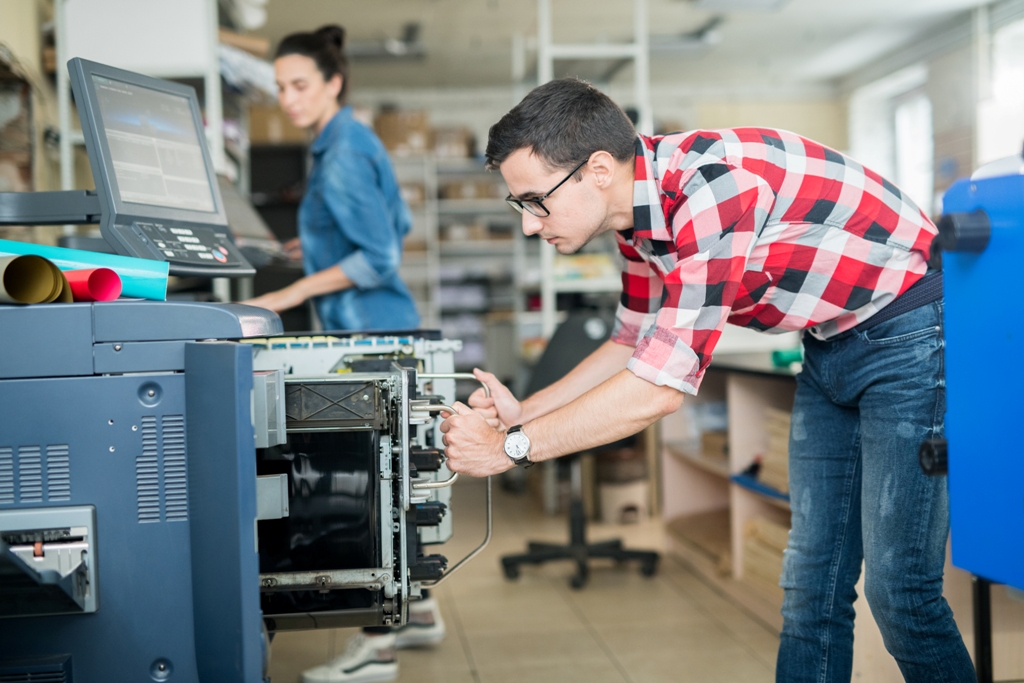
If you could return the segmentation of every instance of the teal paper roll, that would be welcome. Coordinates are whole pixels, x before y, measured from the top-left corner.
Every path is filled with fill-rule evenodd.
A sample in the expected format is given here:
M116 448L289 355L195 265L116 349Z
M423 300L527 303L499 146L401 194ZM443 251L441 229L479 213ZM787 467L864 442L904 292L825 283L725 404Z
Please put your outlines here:
M61 271L100 268L110 268L120 276L122 283L122 297L139 298L161 301L166 300L169 265L167 262L115 255L14 241L0 240L0 255L36 255L51 260Z

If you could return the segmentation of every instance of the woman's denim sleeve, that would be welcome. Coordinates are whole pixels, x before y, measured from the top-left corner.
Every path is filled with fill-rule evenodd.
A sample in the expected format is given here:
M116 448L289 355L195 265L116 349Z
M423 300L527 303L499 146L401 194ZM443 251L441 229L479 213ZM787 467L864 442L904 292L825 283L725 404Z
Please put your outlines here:
M377 180L377 170L368 155L352 150L347 150L342 154L336 155L325 169L323 196L327 208L344 237L357 248L337 264L358 289L377 288L395 274L401 258L401 237L396 234L387 202Z

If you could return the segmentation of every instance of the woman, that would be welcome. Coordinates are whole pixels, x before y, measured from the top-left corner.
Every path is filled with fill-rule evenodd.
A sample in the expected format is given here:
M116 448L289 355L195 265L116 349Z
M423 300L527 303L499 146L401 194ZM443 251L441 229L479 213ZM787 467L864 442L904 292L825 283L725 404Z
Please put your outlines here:
M325 26L312 33L295 33L284 38L277 49L274 65L281 107L295 125L317 133L311 146L312 168L299 212L299 237L306 276L285 288L244 302L277 312L293 308L313 297L324 330L406 330L418 327L419 319L412 297L397 273L402 251L402 240L412 224L383 144L370 129L353 119L351 107L345 105L349 67L343 52L344 30L338 26ZM303 674L304 683L351 683L392 680L399 674L394 649L441 642L446 629L436 602L424 593L424 599L410 605L409 623L398 629L372 628L354 636L344 654Z
M312 166L298 216L299 232L305 276L289 286L243 303L279 312L298 306L313 297L324 330L393 330L417 328L419 319L411 294L398 275L403 237L410 231L411 217L402 199L386 150L373 131L353 119L351 107L345 105L349 68L343 51L344 29L338 26L325 26L312 33L295 33L284 38L278 47L274 64L280 105L294 125L312 130L316 136L311 146Z

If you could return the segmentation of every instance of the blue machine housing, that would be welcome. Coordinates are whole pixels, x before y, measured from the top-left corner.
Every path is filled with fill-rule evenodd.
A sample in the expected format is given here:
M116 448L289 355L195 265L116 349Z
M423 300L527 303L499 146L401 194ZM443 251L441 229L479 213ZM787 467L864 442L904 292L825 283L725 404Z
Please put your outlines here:
M979 210L987 215L989 227L988 244L980 251L948 251L943 255L945 314L947 405L946 419L953 563L959 567L988 580L1024 588L1024 460L1014 427L1021 414L1021 388L1024 384L1024 317L1014 304L1015 294L1010 282L1024 252L1024 175L1019 174L963 180L954 184L944 196L944 213L981 216Z
M0 482L0 517L44 511L58 520L62 511L91 508L96 520L86 557L98 580L88 587L96 609L0 619L0 679L10 668L21 676L33 666L54 673L68 667L75 681L159 681L253 683L263 680L265 656L261 624L258 558L254 526L256 507L254 437L249 408L252 385L252 348L247 344L196 340L246 337L246 327L258 335L280 333L280 321L272 313L257 321L259 310L226 304L127 302L0 308ZM16 599L20 583L8 590L16 561L0 541L0 572L8 581L0 600Z

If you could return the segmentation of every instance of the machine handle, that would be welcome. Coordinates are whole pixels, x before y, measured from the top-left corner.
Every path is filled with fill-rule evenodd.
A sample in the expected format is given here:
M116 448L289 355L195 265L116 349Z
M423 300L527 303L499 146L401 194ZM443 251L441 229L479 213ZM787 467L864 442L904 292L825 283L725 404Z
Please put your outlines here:
M991 222L985 211L980 208L970 213L951 213L943 215L937 225L939 233L938 242L944 251L953 252L966 252L979 253L985 250L989 242L991 234Z
M413 490L429 490L445 488L452 486L456 482L459 477L459 473L453 473L451 477L445 480L441 481L414 483L411 486Z
M435 379L474 380L480 383L484 390L487 397L491 396L490 388L487 384L481 381L473 373L418 373L417 378L426 380Z
M491 538L492 532L492 507L491 484L491 477L486 477L486 534L484 539L481 544L444 573L441 577L433 581L426 581L422 582L422 587L434 587L440 584L483 550L488 544Z

